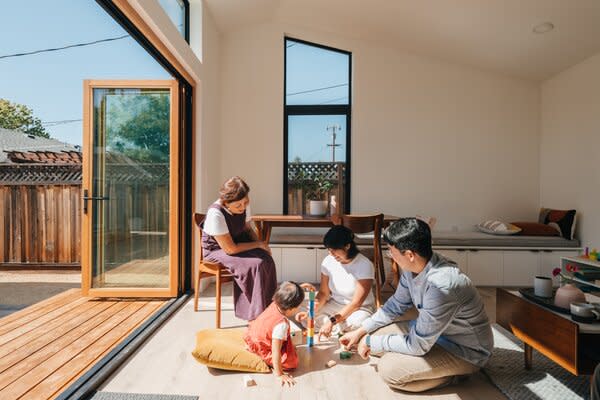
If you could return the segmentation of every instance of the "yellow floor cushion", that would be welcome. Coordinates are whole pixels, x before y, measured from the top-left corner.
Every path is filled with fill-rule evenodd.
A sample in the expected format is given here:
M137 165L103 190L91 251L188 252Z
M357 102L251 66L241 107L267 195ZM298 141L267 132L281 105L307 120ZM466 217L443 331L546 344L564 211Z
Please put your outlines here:
M198 331L196 338L196 348L192 351L192 355L200 362L212 368L236 371L269 373L270 369L266 363L257 355L246 350L243 338L246 328L239 329L209 329Z

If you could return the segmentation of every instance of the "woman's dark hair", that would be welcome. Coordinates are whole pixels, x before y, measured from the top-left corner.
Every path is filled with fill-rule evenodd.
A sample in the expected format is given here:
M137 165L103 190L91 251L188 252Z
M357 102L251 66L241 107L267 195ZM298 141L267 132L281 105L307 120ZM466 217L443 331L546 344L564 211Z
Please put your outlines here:
M219 197L221 201L225 204L241 200L247 196L250 190L249 186L245 182L242 178L238 176L234 176L224 182L219 191Z
M326 248L333 249L343 249L346 245L350 244L350 248L348 249L347 254L348 258L353 259L359 252L356 244L354 241L354 233L348 228L342 225L335 225L324 235L323 243Z
M305 295L304 291L298 283L290 281L282 282L273 296L273 300L282 311L290 310L297 307L303 303Z
M414 218L401 218L390 225L384 232L384 241L388 244L393 246L400 251L411 250L426 259L430 259L433 253L432 248L431 232L428 224L420 219Z

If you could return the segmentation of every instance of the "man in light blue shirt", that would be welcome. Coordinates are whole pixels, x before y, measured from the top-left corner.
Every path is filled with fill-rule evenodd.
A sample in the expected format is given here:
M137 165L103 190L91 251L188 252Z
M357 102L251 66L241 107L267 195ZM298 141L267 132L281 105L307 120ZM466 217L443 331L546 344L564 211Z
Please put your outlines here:
M391 225L384 233L384 239L388 244L392 258L403 269L396 292L374 315L364 321L361 327L344 335L339 341L348 348L358 345L358 352L365 359L370 353L383 355L378 364L378 372L390 387L404 391L419 392L449 384L457 377L474 373L488 361L493 348L493 338L490 324L478 292L466 275L462 273L455 263L432 251L430 229L426 223L416 218L402 218ZM396 318L415 306L419 314L416 320L393 323Z

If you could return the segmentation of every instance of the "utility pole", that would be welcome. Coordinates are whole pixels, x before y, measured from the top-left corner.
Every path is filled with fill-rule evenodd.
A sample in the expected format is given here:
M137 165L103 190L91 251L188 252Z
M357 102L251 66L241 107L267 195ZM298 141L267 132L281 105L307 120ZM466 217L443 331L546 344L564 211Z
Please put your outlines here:
M340 147L341 145L340 144L336 144L336 130L339 131L341 130L341 126L336 124L332 125L328 125L326 129L329 131L330 129L332 132L332 144L327 144L327 146L332 148L332 163L335 163L335 151L336 147Z

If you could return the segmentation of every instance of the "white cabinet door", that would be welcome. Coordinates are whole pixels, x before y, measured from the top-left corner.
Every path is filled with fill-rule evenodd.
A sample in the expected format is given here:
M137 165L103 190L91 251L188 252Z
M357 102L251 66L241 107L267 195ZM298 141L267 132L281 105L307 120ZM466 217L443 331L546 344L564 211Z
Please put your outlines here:
M320 282L320 276L321 266L322 262L324 259L329 253L327 249L325 248L317 248L316 251L316 260L315 264L316 270L316 282Z
M478 286L498 286L502 285L503 279L503 251L487 250L469 250L467 253L468 275L474 284Z
M540 251L523 250L507 251L505 249L503 256L503 263L504 267L503 272L503 286L533 286L534 278L538 273L540 262Z
M271 253L275 263L276 268L277 280L278 282L282 282L282 249L280 248L275 248L271 247Z
M468 274L468 269L467 252L468 251L464 250L439 249L441 250L434 250L447 258L455 262L463 273Z
M291 280L299 283L306 282L316 282L315 252L315 248L282 248L282 270L281 277L282 281L286 281Z
M548 277L552 277L552 269L561 267L561 257L573 257L579 255L580 252L577 250L562 250L560 251L541 251L540 262L538 271L538 275ZM554 284L558 286L558 280L555 280Z

